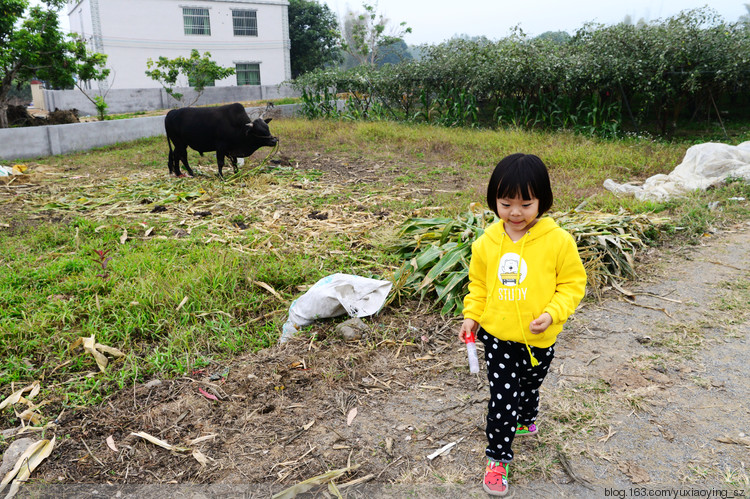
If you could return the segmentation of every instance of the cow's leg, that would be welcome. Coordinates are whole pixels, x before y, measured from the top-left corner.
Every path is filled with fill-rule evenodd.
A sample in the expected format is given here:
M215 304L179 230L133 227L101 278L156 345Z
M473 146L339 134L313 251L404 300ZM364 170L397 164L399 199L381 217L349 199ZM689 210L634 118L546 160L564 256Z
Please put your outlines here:
M175 144L173 160L173 169L172 171L177 178L184 176L180 169L180 162L182 161L188 171L189 171L189 167L186 160L187 152L187 146L183 144Z
M189 165L187 159L187 152L186 150L184 157L184 166L189 176L194 177L195 175L193 171Z
M182 147L176 144L175 145L174 153L170 153L171 159L170 169L170 173L174 174L177 178L181 176L180 166L180 162L182 157Z
M188 154L187 147L186 145L182 152L181 157L184 167L188 174L192 177L194 177L194 173L190 166L189 167L188 158Z
M217 149L217 153L216 153L219 176L219 177L223 179L223 170L225 154L223 150L219 149Z
M237 158L233 156L228 156L233 167L234 172L235 174L238 173Z

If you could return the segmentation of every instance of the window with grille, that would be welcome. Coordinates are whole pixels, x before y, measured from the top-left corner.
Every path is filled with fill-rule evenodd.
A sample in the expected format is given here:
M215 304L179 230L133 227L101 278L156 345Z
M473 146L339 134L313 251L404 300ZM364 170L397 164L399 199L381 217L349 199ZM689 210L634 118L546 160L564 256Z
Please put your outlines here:
M211 35L209 13L209 9L199 8L193 8L185 7L183 9L184 29L185 35Z
M237 85L261 85L259 63L237 63L236 67Z
M257 21L257 12L249 10L232 10L234 35L239 36L258 36Z

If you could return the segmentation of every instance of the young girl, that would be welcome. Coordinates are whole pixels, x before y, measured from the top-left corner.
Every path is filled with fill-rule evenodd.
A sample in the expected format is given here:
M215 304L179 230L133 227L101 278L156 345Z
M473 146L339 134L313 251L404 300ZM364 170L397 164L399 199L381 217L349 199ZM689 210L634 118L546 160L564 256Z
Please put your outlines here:
M536 434L538 430L535 424L539 401L538 391L547 373L554 354L554 343L564 324L584 296L586 275L572 236L543 214L549 210L553 201L548 172L543 162L535 155L513 154L501 160L493 172L488 185L487 203L502 221L492 225L473 243L469 274L469 294L465 297L462 323L458 337L464 342L468 333L476 333L483 343L490 387L486 431L488 442L486 450L487 461L483 485L489 495L505 495L508 491L508 464L513 458L512 444L515 436Z

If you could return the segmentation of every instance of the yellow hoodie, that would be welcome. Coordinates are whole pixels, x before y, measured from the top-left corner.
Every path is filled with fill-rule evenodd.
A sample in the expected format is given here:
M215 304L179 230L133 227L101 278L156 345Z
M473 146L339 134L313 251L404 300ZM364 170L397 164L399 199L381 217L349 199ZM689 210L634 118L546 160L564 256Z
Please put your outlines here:
M469 272L469 294L465 297L463 315L478 322L485 331L502 340L514 341L545 349L555 343L558 334L585 294L586 275L573 237L548 216L541 219L515 244L505 232L503 221L491 225L472 245L472 254ZM531 322L545 312L549 313L553 322L544 333L532 334L529 328Z

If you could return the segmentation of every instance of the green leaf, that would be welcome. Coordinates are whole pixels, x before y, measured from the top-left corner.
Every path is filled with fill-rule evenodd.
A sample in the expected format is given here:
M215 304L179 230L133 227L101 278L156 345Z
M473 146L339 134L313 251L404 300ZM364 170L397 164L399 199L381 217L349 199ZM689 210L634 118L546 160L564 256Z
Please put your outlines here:
M419 290L423 289L440 276L444 272L453 268L458 263L463 261L466 268L468 268L468 261L467 259L470 255L470 245L466 243L462 243L454 248L447 252L427 274L425 278L420 285L418 289Z

